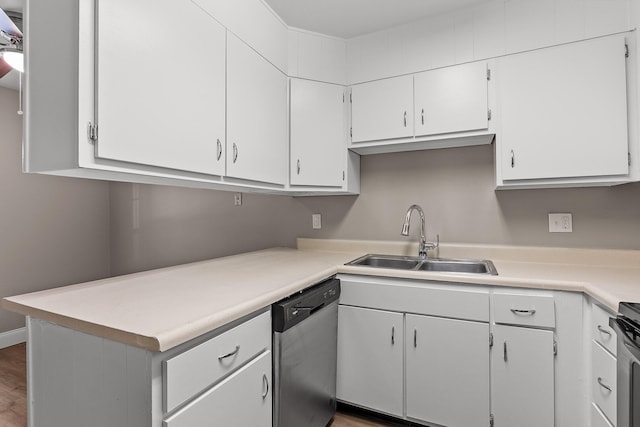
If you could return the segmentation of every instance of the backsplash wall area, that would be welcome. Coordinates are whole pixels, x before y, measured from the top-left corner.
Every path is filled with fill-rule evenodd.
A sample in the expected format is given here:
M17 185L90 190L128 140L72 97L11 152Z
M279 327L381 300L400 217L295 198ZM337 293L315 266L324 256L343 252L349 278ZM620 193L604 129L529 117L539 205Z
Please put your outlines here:
M304 207L309 224L311 212L322 214L323 228L317 231L306 228L303 237L380 240L416 240L419 235L419 220L413 217L410 238L399 235L407 208L415 202L425 209L428 240L434 240L439 232L442 243L478 243L541 246L640 249L640 183L628 184L613 187L591 188L526 190L495 190L493 145L366 156L361 157L361 195L357 197L319 197L295 199ZM573 233L548 233L548 216L549 212L569 212L573 214Z

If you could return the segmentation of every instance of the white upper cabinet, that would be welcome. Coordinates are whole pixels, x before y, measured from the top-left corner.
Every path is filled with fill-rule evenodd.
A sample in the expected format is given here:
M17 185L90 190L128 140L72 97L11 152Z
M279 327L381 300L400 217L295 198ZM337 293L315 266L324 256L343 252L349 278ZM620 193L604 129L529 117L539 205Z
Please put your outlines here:
M228 33L227 46L227 176L273 184L285 185L288 177L287 80L285 75L259 55L254 50L232 34Z
M488 92L487 65L483 61L422 72L414 76L415 94L415 136L431 135L487 129L489 121L488 116Z
M129 2L124 0L97 1L98 34L97 53L97 115L99 130L99 138L96 144L96 156L100 158L223 176L225 163L222 155L225 133L225 29L190 0ZM189 42L185 44L184 31L176 23L188 23Z
M501 126L497 139L498 148L496 156L498 186L526 184L532 184L566 180L593 182L611 180L624 181L629 171L627 123L627 100L625 46L624 37L616 36L581 42L502 57L498 61L499 75L496 76Z
M343 185L347 159L346 132L345 90L343 86L299 79L290 79L290 133L291 155L290 181L291 185L324 186L339 187Z
M408 75L355 85L351 88L351 142L360 142L413 137L414 132L413 121L413 75Z

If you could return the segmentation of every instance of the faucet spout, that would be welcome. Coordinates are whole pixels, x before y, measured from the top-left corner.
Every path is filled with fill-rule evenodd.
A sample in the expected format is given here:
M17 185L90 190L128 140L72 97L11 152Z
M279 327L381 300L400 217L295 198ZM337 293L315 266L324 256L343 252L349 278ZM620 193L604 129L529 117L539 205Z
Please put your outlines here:
M405 236L409 235L410 222L411 216L414 210L417 211L420 217L421 230L420 233L419 256L421 258L426 258L427 254L427 244L425 234L425 215L423 209L418 205L414 204L408 208L402 228L401 235Z

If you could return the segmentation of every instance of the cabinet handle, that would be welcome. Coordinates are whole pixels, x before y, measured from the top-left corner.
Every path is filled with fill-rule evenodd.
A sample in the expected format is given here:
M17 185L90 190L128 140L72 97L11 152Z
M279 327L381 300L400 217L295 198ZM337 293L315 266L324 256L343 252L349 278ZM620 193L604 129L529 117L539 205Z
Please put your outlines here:
M597 325L597 328L600 332L609 336L611 336L611 332L608 330L604 328L601 325Z
M235 350L226 354L219 356L218 359L220 362L224 359L231 357L237 354L240 348L240 346L238 345L236 345Z
M300 159L298 159L297 162L297 174L299 175L301 170L301 166Z
M535 314L537 310L533 309L512 309L514 308L510 309L511 312L517 315L528 315L530 316Z
M218 161L221 159L222 153L222 144L220 140L221 139L217 139L217 159Z
M395 345L395 326L393 326L392 329L391 340L391 344L394 345Z
M266 399L267 396L269 391L269 382L266 374L263 374L263 385L266 387L263 387L265 390L262 395L263 400Z
M515 154L513 150L510 151L511 157L511 167L514 168L515 164Z
M612 388L603 382L603 379L600 377L598 377L597 380L598 384L603 388L610 392L612 392Z
M238 148L236 143L233 143L233 163L235 164L237 160L238 156Z
M405 110L404 115L404 120L403 118L404 123L404 127L407 127L407 113Z
M503 343L503 358L506 363L508 359L507 352L507 343L506 339Z
M421 112L421 122L423 126L424 124L424 109L422 109Z
M414 329L414 348L417 348L417 331L418 330Z

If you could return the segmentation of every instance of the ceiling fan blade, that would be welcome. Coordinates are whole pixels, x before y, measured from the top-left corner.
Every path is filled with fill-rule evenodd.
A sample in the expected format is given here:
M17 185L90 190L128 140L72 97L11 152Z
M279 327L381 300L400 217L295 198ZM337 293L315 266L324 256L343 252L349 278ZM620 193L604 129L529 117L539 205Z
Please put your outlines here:
M0 55L0 78L4 77L7 74L13 69Z
M4 11L0 7L0 29L6 33L12 35L21 39L24 36L18 27Z

